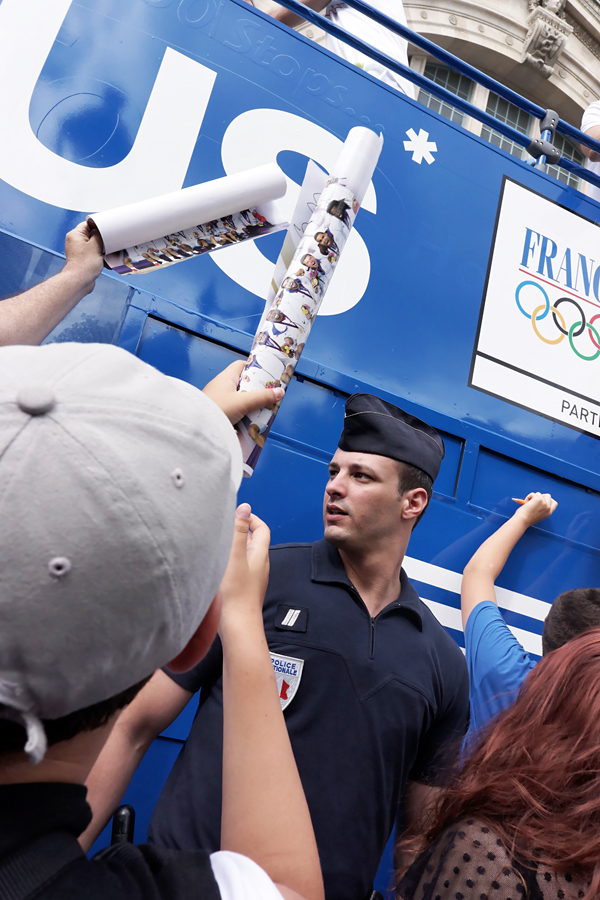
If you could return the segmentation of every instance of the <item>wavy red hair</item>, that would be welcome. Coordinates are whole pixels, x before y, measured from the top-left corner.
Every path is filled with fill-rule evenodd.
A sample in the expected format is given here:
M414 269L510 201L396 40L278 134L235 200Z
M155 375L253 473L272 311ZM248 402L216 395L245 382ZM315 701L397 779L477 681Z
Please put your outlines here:
M483 732L451 784L442 793L424 832L406 842L406 849L421 850L448 826L467 815L483 819L496 830L509 852L523 860L547 866L559 873L569 873L591 884L584 900L600 896L600 627L585 632L545 656L525 680L515 704L496 719Z

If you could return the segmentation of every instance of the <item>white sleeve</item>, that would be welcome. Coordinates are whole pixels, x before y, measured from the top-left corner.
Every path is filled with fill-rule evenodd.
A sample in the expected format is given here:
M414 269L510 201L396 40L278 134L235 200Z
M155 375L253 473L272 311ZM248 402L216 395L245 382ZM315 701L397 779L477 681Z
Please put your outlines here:
M600 125L600 101L595 101L586 109L582 117L581 130L585 133L591 128Z
M283 900L282 896L272 880L261 867L249 858L240 854L230 851L221 851L211 854L210 859L213 872L221 894L221 900Z

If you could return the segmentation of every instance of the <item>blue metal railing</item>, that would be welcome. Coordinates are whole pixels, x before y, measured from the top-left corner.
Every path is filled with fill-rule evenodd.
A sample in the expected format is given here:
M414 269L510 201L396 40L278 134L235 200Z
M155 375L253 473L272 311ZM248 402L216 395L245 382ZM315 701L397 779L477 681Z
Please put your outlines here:
M296 0L277 0L281 5L389 69L404 77L424 90L486 125L515 143L527 149L531 143L531 137L520 132L401 63L385 54ZM546 110L472 66L400 23L375 9L363 0L343 0L347 5L423 50L436 59L491 91L528 114L541 120L546 116ZM582 144L600 154L600 143L561 119L557 123L556 130L576 143ZM600 188L600 176L562 155L557 165Z

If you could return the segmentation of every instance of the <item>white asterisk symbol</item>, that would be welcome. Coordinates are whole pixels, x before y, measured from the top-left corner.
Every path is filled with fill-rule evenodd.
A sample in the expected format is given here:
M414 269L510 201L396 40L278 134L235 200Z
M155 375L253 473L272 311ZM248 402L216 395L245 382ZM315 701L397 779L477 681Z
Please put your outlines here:
M406 132L410 140L404 142L405 151L413 151L412 160L420 165L424 158L429 165L435 161L431 151L437 152L437 143L428 141L429 133L420 128L418 136L412 128Z

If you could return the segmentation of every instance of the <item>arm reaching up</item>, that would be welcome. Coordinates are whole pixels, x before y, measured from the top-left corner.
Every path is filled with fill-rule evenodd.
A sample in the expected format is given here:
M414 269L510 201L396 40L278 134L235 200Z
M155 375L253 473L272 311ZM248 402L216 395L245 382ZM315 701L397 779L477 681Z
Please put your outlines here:
M92 291L103 266L100 237L96 231L91 231L86 222L82 222L65 237L65 265L59 273L21 294L0 301L0 345L39 345L83 297Z
M223 761L223 796L221 848L248 856L266 871L287 900L300 896L309 900L323 900L323 886L318 854L311 819L293 754L278 696L275 677L263 628L262 605L268 579L268 551L270 536L267 526L252 513L247 503L237 510L233 545L229 565L220 589L223 603L220 627L223 655L224 742Z
M461 607L463 627L464 629L470 614L476 605L484 601L497 602L494 585L515 545L529 527L550 516L558 504L549 494L538 493L529 493L524 504L517 509L513 516L482 544L464 569L461 592Z

